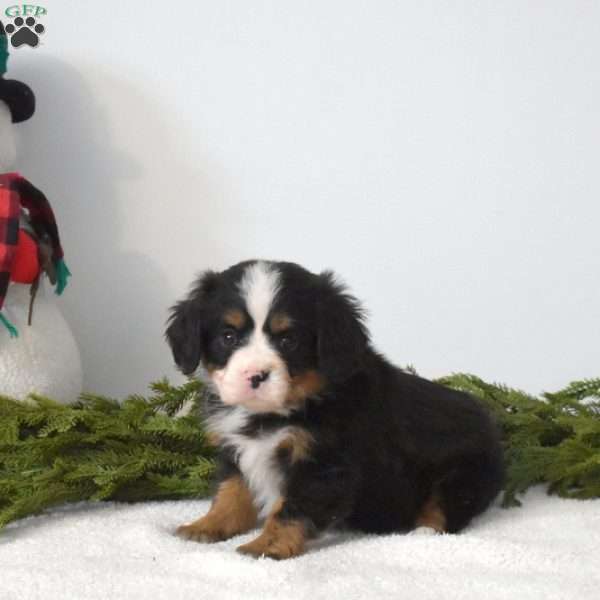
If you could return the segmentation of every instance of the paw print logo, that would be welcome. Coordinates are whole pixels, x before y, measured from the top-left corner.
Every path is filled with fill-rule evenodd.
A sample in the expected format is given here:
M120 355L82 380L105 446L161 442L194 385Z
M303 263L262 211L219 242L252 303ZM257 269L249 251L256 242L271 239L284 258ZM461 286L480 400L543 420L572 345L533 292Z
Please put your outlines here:
M5 26L5 33L10 36L12 46L16 48L25 45L35 48L39 43L39 36L45 32L45 27L41 24L36 22L35 18L31 17L24 19L21 17L16 17L13 22Z

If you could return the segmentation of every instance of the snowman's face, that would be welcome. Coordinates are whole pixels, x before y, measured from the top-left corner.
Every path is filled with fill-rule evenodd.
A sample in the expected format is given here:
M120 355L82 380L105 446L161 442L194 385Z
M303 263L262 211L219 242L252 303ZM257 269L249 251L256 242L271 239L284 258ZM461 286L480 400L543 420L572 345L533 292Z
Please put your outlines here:
M14 169L16 162L16 144L14 127L10 110L7 104L0 100L0 173L8 172Z

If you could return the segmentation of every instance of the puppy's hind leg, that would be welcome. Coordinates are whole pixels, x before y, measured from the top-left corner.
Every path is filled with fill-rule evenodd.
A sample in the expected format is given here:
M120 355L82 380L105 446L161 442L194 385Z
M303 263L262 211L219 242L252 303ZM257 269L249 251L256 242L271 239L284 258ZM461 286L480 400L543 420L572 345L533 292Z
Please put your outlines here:
M415 524L416 528L414 531L422 534L429 533L442 533L446 532L446 517L444 512L440 505L438 495L433 493L422 508Z
M447 476L437 486L437 495L439 506L446 520L445 531L452 533L459 531L468 525L472 518L484 511L491 503L500 491L504 478L504 473L501 456L490 453L466 456L458 462Z

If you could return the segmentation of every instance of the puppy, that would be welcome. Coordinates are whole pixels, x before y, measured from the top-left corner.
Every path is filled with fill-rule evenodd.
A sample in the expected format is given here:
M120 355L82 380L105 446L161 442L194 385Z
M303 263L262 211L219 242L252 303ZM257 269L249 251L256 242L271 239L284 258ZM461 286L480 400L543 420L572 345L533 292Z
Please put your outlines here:
M188 297L173 307L166 334L179 369L189 376L198 370L206 385L206 429L220 451L219 486L210 511L202 518L177 530L183 538L212 543L249 531L265 518L261 535L237 549L245 554L283 559L302 554L307 539L332 526L342 525L362 531L378 533L407 531L422 526L441 532L458 532L493 501L503 483L502 453L497 428L481 404L469 396L418 377L393 366L371 346L361 307L329 271L316 275L295 264L283 262L247 261L219 273L209 271L199 277Z

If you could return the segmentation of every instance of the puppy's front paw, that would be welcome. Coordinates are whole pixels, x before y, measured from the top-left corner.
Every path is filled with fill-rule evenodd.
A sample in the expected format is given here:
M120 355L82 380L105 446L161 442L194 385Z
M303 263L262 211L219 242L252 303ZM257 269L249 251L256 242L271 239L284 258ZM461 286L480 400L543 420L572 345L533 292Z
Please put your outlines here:
M227 539L228 537L224 531L206 518L202 518L190 524L185 524L177 528L175 534L183 539L206 543L215 543Z
M279 541L275 542L264 542L260 537L253 541L237 548L237 551L243 554L251 556L255 558L267 557L277 560L289 559L302 553L302 549L290 544Z
M286 559L298 556L303 553L305 537L301 528L289 527L282 530L278 530L274 536L269 530L265 531L256 539L248 543L237 548L240 553L258 558L263 557L267 557L278 560Z

